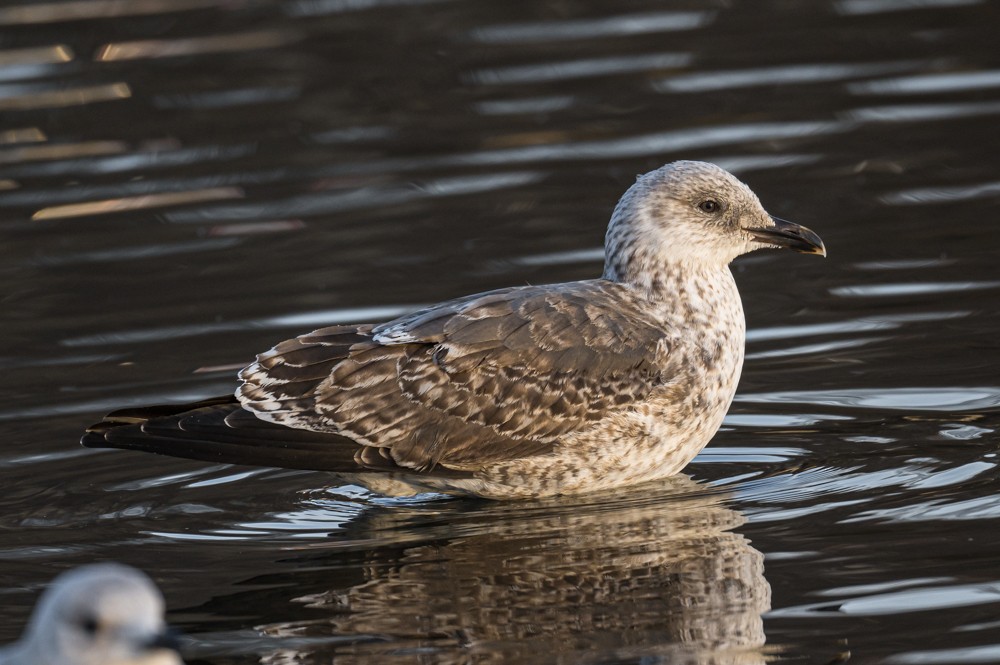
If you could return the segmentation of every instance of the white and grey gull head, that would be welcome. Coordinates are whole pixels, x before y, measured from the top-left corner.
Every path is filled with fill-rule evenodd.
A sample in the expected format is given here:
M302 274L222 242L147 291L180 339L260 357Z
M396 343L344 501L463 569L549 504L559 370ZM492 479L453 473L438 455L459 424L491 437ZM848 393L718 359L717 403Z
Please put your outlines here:
M57 577L41 596L20 641L0 649L0 665L181 665L173 635L167 628L164 618L164 600L156 585L143 573L128 566L112 563L102 563L79 567Z
M761 248L787 248L805 253L825 255L826 250L819 236L807 228L771 216L751 189L727 171L713 164L695 161L677 161L640 176L621 198L614 211L605 239L605 278L637 284L646 283L667 267L677 266L689 271L712 270L723 267L742 254Z

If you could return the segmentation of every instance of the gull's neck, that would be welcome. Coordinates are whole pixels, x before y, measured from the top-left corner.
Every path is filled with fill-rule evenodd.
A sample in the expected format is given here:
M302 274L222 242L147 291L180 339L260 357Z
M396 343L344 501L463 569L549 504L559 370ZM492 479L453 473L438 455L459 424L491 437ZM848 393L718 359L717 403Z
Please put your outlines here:
M656 251L657 245L630 234L624 237L625 242L618 242L623 236L608 238L603 279L623 284L647 301L649 309L666 324L676 327L701 326L702 331L712 330L737 333L735 339L746 328L741 299L728 264L722 261L710 261L698 256L684 257L671 256Z
M733 279L728 265L718 265L695 261L672 260L644 261L633 255L621 260L621 256L610 255L606 258L603 279L631 286L651 300L675 299L690 287L702 284L707 286L719 282L728 282Z

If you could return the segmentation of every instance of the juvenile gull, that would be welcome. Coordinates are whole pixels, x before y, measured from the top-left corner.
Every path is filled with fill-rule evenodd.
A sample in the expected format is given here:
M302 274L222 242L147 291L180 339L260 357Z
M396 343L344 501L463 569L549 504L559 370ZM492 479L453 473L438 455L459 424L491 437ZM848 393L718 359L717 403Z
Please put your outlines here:
M332 326L280 343L242 371L236 394L193 404L121 410L89 429L81 440L84 446L134 449L209 461L330 471L380 492L396 494L437 491L499 499L535 497L603 489L671 475L683 468L716 433L734 396L744 358L745 324L741 300L728 264L739 255L761 248L784 248L825 256L822 240L809 229L770 216L748 187L717 165L680 160L639 177L615 206L605 239L605 268L602 278L568 283L507 288L448 301L382 324Z
M174 648L172 636L167 632L163 617L164 605L160 592L146 575L128 566L107 563L84 566L60 575L42 595L20 641L0 649L0 665L181 665L181 661Z

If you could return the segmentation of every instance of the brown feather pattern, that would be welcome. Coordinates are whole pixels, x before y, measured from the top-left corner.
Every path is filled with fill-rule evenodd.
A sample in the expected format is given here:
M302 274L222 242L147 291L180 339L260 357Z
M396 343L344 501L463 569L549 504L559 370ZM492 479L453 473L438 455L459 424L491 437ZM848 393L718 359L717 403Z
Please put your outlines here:
M563 435L591 426L609 413L644 399L660 381L666 344L662 327L628 288L602 279L558 285L510 288L447 302L379 326L333 326L281 343L244 371L238 395L244 406L267 420L302 429L340 434L368 446L382 448L397 465L426 471L440 465L453 469L474 470L490 463L549 452ZM363 466L372 457L365 451L357 459Z

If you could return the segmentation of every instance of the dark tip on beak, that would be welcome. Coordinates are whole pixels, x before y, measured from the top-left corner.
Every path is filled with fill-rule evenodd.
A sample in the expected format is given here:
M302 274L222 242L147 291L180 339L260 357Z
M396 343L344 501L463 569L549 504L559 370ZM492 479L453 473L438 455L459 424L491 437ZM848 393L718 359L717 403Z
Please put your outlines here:
M803 226L771 216L775 226L763 228L747 228L756 241L775 247L790 249L802 253L826 256L826 251L823 241L815 232Z
M144 645L147 650L167 649L174 651L179 651L180 647L180 632L170 628L167 628L161 633L153 637Z

